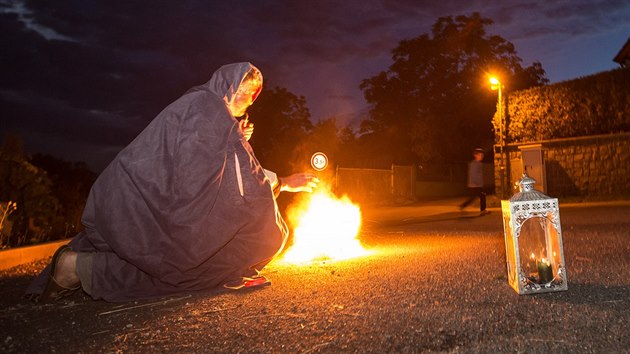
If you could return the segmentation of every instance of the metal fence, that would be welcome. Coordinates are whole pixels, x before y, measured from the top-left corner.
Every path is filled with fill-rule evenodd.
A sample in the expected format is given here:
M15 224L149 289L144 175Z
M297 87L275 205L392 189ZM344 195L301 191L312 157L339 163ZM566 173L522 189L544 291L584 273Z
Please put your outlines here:
M419 181L442 182L465 182L467 178L467 162L461 162L463 163L425 164L421 164L417 165L417 178Z
M376 203L393 201L403 199L412 199L415 195L415 168L412 166L402 166L392 165L391 169L377 169L349 168L337 167L335 177L335 190L340 194L346 195L354 201L366 203Z
M408 165L404 166L394 165L389 169L344 168L339 166L335 172L335 190L340 194L348 195L352 200L363 203L381 203L405 201L428 197L448 197L461 196L466 193L467 171L467 162L462 163L422 165ZM484 181L486 188L490 191L494 189L493 168L492 163L484 163Z

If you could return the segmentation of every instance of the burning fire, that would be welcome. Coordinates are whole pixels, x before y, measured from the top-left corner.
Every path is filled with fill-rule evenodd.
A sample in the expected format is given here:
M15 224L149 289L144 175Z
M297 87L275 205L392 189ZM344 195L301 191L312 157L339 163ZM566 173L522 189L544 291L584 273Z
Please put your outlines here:
M326 259L339 260L366 255L370 253L362 247L357 237L361 222L361 213L359 207L355 205L346 197L339 199L326 191L318 191L313 194L298 207L294 213L289 216L296 226L294 232L294 242L284 255L282 261L292 263L303 263L318 259Z

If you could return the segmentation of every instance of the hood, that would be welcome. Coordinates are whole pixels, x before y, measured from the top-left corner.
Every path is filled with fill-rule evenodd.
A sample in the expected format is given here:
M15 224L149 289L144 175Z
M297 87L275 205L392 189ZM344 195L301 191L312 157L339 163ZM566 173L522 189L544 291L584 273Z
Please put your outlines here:
M207 85L210 91L229 102L230 102L246 74L252 69L261 73L255 66L248 62L242 62L240 63L234 63L225 65L219 68L212 76Z

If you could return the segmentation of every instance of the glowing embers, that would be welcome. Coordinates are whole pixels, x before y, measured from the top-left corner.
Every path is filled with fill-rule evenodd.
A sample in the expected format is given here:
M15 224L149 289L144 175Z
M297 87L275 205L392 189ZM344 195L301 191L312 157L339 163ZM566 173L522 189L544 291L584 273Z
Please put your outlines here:
M313 194L294 209L289 211L289 217L295 227L293 235L293 243L284 255L282 261L292 263L302 263L317 260L339 260L357 257L369 254L361 245L357 237L361 224L361 214L360 209L345 197L340 199L327 192L318 191Z

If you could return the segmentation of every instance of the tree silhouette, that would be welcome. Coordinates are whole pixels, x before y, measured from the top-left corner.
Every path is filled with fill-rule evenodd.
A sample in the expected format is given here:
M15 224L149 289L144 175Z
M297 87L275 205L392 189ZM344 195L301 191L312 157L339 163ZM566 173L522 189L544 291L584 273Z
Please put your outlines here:
M277 87L263 90L259 97L249 110L250 121L254 124L254 132L250 142L255 152L257 157L265 168L272 170L281 175L292 173L292 167L296 161L294 150L313 128L304 96L298 97L284 88Z
M54 233L54 226L63 221L60 216L61 206L58 199L52 194L52 183L44 170L33 165L22 156L0 151L0 201L12 201L17 204L17 208L11 217L12 223L11 233L8 244L12 246L34 243L50 240Z
M472 147L479 146L489 149L493 144L492 117L496 107L496 94L489 91L487 81L489 71L500 73L503 83L509 83L508 89L518 89L548 83L541 63L536 63L524 69L512 43L499 36L487 34L485 28L493 22L475 12L470 16L440 17L433 26L431 34L423 34L415 38L401 41L392 52L393 62L387 70L363 81L360 86L370 107L370 117L362 123L363 143L374 161L381 164L385 162L401 164L444 161L450 162L468 160Z
M48 176L52 182L52 191L54 196L58 199L62 206L62 210L63 224L55 225L55 231L59 238L75 236L74 235L83 228L81 224L81 218L88 195L92 185L96 179L96 174L89 169L85 163L81 162L71 162L60 159L47 154L36 154L31 157L30 162L34 165L46 171Z

